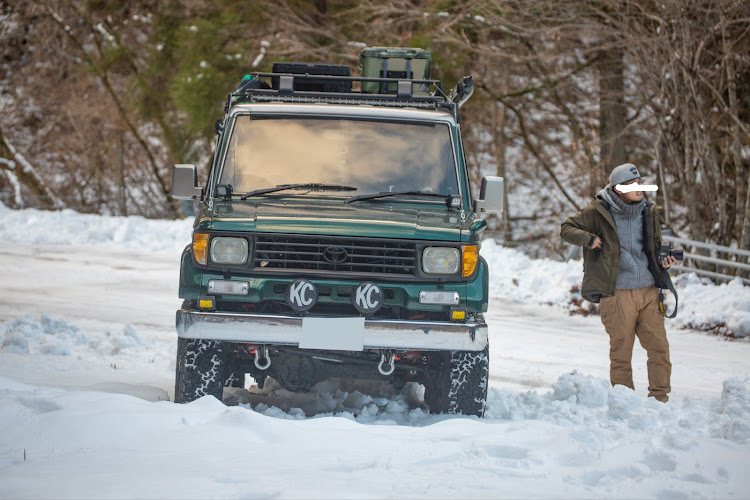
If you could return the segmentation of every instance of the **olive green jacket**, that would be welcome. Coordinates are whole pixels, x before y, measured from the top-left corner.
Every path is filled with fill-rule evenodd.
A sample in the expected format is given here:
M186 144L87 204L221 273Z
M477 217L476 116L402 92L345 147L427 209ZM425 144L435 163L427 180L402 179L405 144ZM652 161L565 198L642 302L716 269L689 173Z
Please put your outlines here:
M584 274L581 292L584 299L598 303L602 297L615 295L617 278L620 267L620 247L617 229L613 218L609 211L609 203L599 196L586 207L561 224L561 236L564 241L574 245L583 247ZM657 287L666 289L667 285L661 265L657 264L658 254L662 239L660 225L661 206L646 203L642 215L644 219L644 241L647 245L646 252L649 270L654 277ZM602 248L592 250L591 246L597 236L602 240Z

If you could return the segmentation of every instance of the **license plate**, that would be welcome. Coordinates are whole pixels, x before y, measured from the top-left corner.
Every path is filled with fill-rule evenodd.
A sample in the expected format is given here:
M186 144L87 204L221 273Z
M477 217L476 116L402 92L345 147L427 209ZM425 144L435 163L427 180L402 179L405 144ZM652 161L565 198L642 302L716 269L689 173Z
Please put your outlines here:
M364 335L364 317L341 318L321 318L305 317L302 321L302 333L299 347L305 349L339 350L348 351L362 351Z

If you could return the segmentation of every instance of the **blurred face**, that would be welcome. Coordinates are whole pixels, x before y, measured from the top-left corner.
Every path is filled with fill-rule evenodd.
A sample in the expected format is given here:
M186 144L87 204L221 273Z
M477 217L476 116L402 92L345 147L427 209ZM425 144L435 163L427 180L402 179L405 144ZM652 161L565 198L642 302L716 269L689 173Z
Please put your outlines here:
M620 192L615 186L614 190L626 204L632 204L640 202L643 198L644 195L642 191L636 191L625 193ZM642 184L642 179L638 178L631 181L622 184L625 185L636 184Z

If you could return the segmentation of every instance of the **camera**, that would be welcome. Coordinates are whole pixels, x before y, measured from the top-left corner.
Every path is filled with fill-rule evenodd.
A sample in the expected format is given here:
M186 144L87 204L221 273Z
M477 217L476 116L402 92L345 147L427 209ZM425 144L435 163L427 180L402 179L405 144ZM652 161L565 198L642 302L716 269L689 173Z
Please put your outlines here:
M669 246L661 245L660 247L658 261L660 264L666 257L673 256L676 260L681 261L683 260L683 249L675 249Z

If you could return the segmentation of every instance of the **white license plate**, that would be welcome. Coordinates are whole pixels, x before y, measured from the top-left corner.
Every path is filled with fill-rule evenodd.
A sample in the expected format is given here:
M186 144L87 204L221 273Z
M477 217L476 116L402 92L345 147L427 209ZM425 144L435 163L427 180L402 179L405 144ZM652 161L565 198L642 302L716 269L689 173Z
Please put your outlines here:
M299 347L305 349L341 350L348 351L363 351L364 327L365 317L339 318L323 318L305 317L302 321L302 333Z

